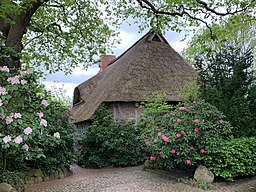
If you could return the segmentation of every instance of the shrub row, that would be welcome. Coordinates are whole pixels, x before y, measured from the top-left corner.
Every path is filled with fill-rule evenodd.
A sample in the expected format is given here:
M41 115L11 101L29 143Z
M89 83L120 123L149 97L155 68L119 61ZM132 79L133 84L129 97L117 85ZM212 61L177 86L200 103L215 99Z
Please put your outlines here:
M232 139L229 141L223 141L222 145L218 148L208 153L204 158L204 162L207 167L217 176L222 178L228 181L232 181L237 178L244 176L254 176L256 173L256 136L251 138L242 138Z

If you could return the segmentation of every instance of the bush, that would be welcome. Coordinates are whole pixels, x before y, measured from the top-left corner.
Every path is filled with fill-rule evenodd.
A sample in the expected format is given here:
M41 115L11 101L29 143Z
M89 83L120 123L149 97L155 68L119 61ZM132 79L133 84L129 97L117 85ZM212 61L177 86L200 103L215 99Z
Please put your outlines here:
M140 143L140 129L137 129L133 122L128 122L124 121L118 122L113 122L113 114L104 106L98 113L94 121L85 134L81 143L81 154L79 157L79 164L87 167L100 168L110 166L130 166L137 165L142 162L143 162L146 154L145 151L145 147L141 141Z
M243 138L231 139L230 141L226 141L218 148L214 150L209 151L209 153L203 158L205 164L215 175L228 181L233 181L235 178L245 176L252 176L256 174L256 136L251 138Z
M0 134L0 149L2 161L0 161L0 169L12 171L15 170L21 170L28 167L33 168L40 168L49 173L50 172L68 165L73 160L74 151L72 146L73 142L73 135L70 131L70 128L74 125L70 123L68 108L62 101L57 101L51 96L50 92L45 91L44 87L38 82L40 75L32 70L11 71L6 67L0 67L0 78L1 82L0 91L0 127L2 128Z
M167 169L176 168L193 169L202 163L202 158L211 151L218 148L223 139L231 138L232 128L230 124L224 120L226 117L213 106L203 101L197 101L199 102L185 103L175 106L175 109L166 114L161 116L156 116L153 120L151 116L145 116L141 124L144 128L143 134L144 140L148 147L150 154L149 160L155 164L155 166Z
M23 180L22 178L21 180L21 173L7 171L0 174L0 183L7 183L17 190L19 192L25 192L25 184Z

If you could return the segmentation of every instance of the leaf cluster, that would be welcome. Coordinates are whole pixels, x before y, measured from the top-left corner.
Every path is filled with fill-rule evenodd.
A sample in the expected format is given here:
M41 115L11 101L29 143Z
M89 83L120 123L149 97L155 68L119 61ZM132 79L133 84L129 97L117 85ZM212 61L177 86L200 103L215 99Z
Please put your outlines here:
M97 115L93 122L90 126L87 132L84 133L83 138L81 142L81 153L79 157L78 163L86 167L100 168L110 166L132 166L137 165L143 162L146 154L145 147L140 139L141 130L137 128L133 122L122 121L118 122L113 122L113 114L104 106L97 114Z
M233 139L223 142L221 146L215 150L211 150L203 159L207 167L218 177L228 181L232 181L235 179L244 177L253 176L256 174L256 156L255 158L256 150L256 138L254 137L249 138L241 137L242 138Z

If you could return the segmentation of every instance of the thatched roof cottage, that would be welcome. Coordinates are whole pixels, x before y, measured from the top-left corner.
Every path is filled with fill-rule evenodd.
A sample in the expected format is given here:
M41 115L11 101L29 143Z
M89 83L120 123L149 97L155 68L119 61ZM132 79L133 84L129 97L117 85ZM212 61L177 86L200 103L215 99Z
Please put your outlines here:
M101 70L97 75L77 86L74 91L73 105L72 112L75 123L83 127L85 125L94 118L95 113L103 104L107 104L113 112L115 118L137 119L139 116L139 103L143 101L153 93L157 92L164 91L168 94L166 100L170 102L177 102L181 100L176 93L185 83L195 78L195 71L193 67L185 62L183 58L171 47L163 36L153 32L148 32L125 52L123 54L116 58L112 56L102 58Z

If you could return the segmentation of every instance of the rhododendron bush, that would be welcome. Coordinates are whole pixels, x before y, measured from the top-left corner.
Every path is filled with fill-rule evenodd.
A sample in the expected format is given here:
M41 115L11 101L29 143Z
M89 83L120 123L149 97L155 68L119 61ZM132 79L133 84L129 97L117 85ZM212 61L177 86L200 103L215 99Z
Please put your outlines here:
M171 169L172 168L192 168L196 167L200 164L203 164L202 160L204 155L218 148L223 139L229 139L232 135L232 128L230 124L225 121L225 116L214 107L203 101L198 101L191 103L182 103L182 105L178 105L172 110L164 115L159 116L152 118L155 114L148 115L144 115L141 121L141 125L145 127L143 135L142 134L144 141L148 147L149 153L148 159L151 161L151 165L163 168Z
M2 162L1 160L0 166L2 170L19 170L28 167L37 168L39 167L44 169L49 172L60 167L63 167L69 164L73 157L73 150L72 146L73 140L71 131L72 125L70 122L68 109L63 102L55 100L38 82L40 74L32 71L32 69L9 72L11 71L6 67L0 67L0 147Z

